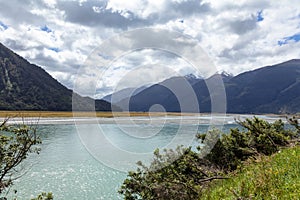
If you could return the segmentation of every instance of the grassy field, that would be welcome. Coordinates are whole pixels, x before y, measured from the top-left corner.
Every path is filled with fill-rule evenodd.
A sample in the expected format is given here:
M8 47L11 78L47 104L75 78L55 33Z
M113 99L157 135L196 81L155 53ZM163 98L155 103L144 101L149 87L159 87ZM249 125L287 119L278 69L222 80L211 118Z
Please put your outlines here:
M219 181L215 181L203 194L203 199L276 199L288 199L286 200L295 199L300 199L300 146L282 150L281 152L269 157L261 157L246 164L246 166L236 172L230 175L230 179Z
M192 115L196 115L192 113L162 113L156 112L158 113L138 112L87 112L77 112L57 111L0 111L0 117L4 118L9 117L108 117L106 118L115 117L125 117L146 116L144 117L153 116L166 116L164 115L173 116L179 116L183 115L185 116Z

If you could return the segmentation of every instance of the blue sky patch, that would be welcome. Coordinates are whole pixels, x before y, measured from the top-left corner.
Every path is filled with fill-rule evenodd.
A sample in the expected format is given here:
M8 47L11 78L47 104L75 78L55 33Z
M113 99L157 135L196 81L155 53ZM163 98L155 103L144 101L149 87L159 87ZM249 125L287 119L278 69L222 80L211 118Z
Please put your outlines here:
M4 30L8 29L8 26L1 21L0 22L0 28L1 26Z
M262 10L258 12L257 13L257 22L263 21L264 19L262 15L263 11Z
M296 34L291 36L285 37L281 40L278 41L278 45L281 46L286 44L290 41L294 41L296 42L300 41L300 33Z
M46 26L44 26L39 29L48 33L52 32L52 30L45 25Z
M112 56L107 55L99 53L98 52L98 56L99 56L106 60L111 60L115 58Z
M55 47L50 47L52 48L47 48L50 50L56 52L60 52L60 49Z

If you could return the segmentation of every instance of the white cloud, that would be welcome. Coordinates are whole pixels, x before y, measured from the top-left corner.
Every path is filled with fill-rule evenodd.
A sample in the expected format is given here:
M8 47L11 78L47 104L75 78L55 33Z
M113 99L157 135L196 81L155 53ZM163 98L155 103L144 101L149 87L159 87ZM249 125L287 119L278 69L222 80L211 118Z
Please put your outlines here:
M99 13L101 12L101 7L93 6L92 8L94 12Z
M179 32L193 37L217 66L219 71L224 70L234 74L264 66L278 63L294 58L300 58L300 43L292 40L281 46L277 42L285 38L300 33L300 4L298 0L275 1L219 0L204 1L192 0L155 1L137 0L130 1L112 0L105 1L91 0L71 1L54 0L32 1L34 0L22 1L13 0L2 2L0 9L0 21L9 27L5 29L0 29L0 41L30 61L43 67L61 82L71 88L79 67L84 64L91 52L103 42L127 30L132 30L136 28L152 27L166 29ZM117 60L111 73L107 74L108 80L98 85L102 87L103 94L109 92L115 85L121 77L132 70L131 66L148 66L138 79L129 78L127 84L140 84L145 74L151 74L151 80L155 75L159 78L161 73L168 72L153 69L154 64L174 66L176 72L190 72L187 64L180 59L168 56L160 56L152 52L132 52L129 57ZM105 47L108 49L114 49L116 54L131 45L151 45L152 39L147 33L135 37L135 44L130 40L124 40L120 43ZM171 49L175 47L194 56L192 48L187 48L182 43L172 44L166 35L162 35L159 42ZM257 21L258 12L262 12L263 21ZM52 30L48 32L40 30L45 26Z
M164 80L172 76L183 76L191 73L195 74L199 72L186 61L180 57L164 50L154 49L143 49L129 52L115 60L107 67L95 66L101 62L101 59L89 59L88 65L87 65L80 70L91 72L90 76L92 79L97 76L97 97L103 97L106 93L108 88L117 91L126 88L139 87L145 85L153 84ZM85 75L88 73L80 73ZM77 85L81 87L81 84Z
M43 0L44 3L51 8L54 8L56 4L56 0Z
M172 2L169 0L152 1L142 0L121 1L119 0L109 0L107 4L107 9L111 9L116 12L117 11L124 13L129 12L131 12L140 17L144 19L146 19L152 15L157 14L168 14L163 12L168 12L168 2Z

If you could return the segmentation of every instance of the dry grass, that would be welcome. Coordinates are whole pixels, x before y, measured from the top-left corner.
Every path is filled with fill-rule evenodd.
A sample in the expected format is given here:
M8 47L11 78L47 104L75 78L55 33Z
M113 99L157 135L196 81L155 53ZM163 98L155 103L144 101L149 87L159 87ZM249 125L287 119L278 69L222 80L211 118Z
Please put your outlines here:
M108 118L115 117L133 117L146 116L144 117L153 116L167 116L165 115L172 116L191 116L196 114L190 113L162 113L156 112L158 113L138 112L87 112L83 112L53 111L0 111L0 117L4 118L9 117L104 117Z

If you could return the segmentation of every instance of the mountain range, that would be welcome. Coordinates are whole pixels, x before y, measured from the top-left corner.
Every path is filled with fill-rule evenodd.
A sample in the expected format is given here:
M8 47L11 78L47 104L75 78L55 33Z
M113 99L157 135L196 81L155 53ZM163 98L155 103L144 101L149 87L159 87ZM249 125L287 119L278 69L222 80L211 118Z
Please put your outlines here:
M91 110L111 111L111 105L109 102L102 100L97 100L87 97L83 97L75 93L71 90L67 88L53 78L44 70L40 67L30 63L0 43L0 110L38 110L61 111L72 111L72 97L77 99L76 107L73 107L73 110L82 110L86 111ZM112 108L118 110L117 106Z
M258 69L233 76L226 73L216 74L206 79L192 75L172 77L161 82L148 86L144 86L137 88L127 88L107 96L100 100L95 100L89 97L83 97L64 86L52 77L44 70L40 67L30 63L0 43L0 110L38 110L61 111L82 110L121 111L119 110L145 112L149 111L186 112L211 112L212 99L221 98L221 88L218 84L217 80L222 80L224 86L226 97L218 103L225 104L228 113L254 113L258 114L265 113L300 113L300 59L290 60L276 65L263 67ZM77 103L75 107L72 107L72 97L76 99ZM213 92L208 86L214 88Z
M113 102L118 106L124 110L133 111L157 111L180 112L211 112L211 105L212 97L216 98L218 94L218 90L217 79L223 80L226 97L226 105L228 113L254 113L258 114L269 113L296 113L300 112L300 59L296 59L271 66L268 66L234 76L224 73L214 75L206 79L196 77L191 75L183 77L173 77L151 86L132 95L123 95L124 98L118 102ZM208 84L215 89L213 94L209 92Z

